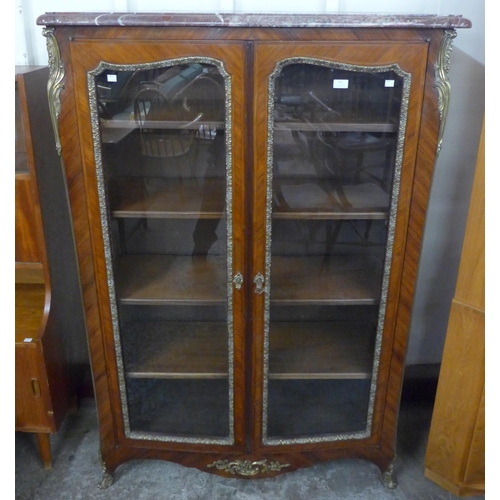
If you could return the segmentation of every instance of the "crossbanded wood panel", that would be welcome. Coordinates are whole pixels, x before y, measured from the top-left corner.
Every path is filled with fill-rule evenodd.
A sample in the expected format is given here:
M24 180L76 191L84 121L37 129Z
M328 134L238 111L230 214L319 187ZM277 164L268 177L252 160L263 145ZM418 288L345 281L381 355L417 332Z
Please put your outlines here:
M72 205L93 363L100 420L101 448L108 471L112 472L121 463L132 458L149 458L170 460L205 470L208 462L227 459L252 460L264 458L292 464L285 472L326 460L343 457L367 458L386 470L392 457L407 330L428 192L435 156L439 123L436 92L434 88L434 68L443 29L321 29L173 28L57 26L56 34L67 74L63 91L60 121L63 143L63 153ZM260 327L250 313L246 326L247 341L236 345L235 369L241 369L246 355L248 372L245 385L242 378L236 380L235 391L246 392L247 410L236 400L235 417L247 427L247 446L238 450L198 446L189 448L200 453L186 453L186 447L169 443L168 449L161 443L128 442L123 446L123 429L115 379L105 372L114 366L114 347L109 326L109 313L107 299L99 305L100 291L106 288L102 263L93 261L103 247L99 239L99 212L96 208L94 193L85 192L94 185L90 166L80 160L81 151L87 156L92 149L88 125L88 108L86 104L85 70L94 68L99 59L95 54L77 70L78 62L86 57L85 50L77 54L75 47L89 38L96 38L97 53L109 45L116 47L106 56L112 61L121 42L151 40L158 46L161 40L168 40L165 46L176 45L179 40L223 40L245 40L246 52L239 62L244 68L238 72L240 92L232 103L243 104L246 114L233 129L238 131L237 140L266 142L263 136L256 138L251 130L261 122L258 113L253 117L254 96L259 96L259 88L253 81L254 53L252 40L294 41L299 45L309 40L323 41L330 47L337 41L366 41L368 46L379 40L420 42L424 46L425 86L423 102L413 101L412 109L415 117L422 116L422 128L417 121L409 128L408 159L414 156L417 148L415 138L420 141L417 152L418 166L416 176L410 168L402 180L401 197L407 200L407 205L398 220L398 226L407 222L409 213L409 229L406 235L399 233L394 249L395 255L404 256L403 272L391 274L390 288L402 286L400 296L391 296L386 319L387 329L396 328L395 336L388 338L388 350L382 355L381 365L391 369L379 372L380 401L385 405L376 407L375 425L383 419L383 428L371 441L318 444L314 446L291 446L286 449L259 449L259 441L252 438L260 427L258 402L259 392L254 383L261 353L258 339L252 347L252 332ZM240 194L251 195L253 189L243 186L244 182L262 187L262 177L251 172L255 153L247 150L238 159L247 162L247 168L234 183L241 188ZM258 306L261 296L254 295L252 280L245 280L241 295L235 296L235 306L254 302ZM248 219L252 226L236 233L251 256L253 247L253 229L259 227L263 220ZM144 62L149 57L146 52L119 50L116 61ZM242 196L233 201L233 211L242 206L251 215L256 201ZM246 276L254 276L255 262L239 261ZM217 474L226 475L230 473L211 469ZM245 90L250 90L251 96L245 99ZM74 110L77 106L79 115L78 121ZM269 477L281 472L268 472ZM195 42L191 47L203 45ZM72 61L70 45L74 52Z
M391 279L390 287L395 286L399 287L399 296L389 304L386 316L386 327L393 324L394 334L392 342L392 360L387 352L382 352L381 365L390 364L390 370L386 373L379 371L379 385L388 387L381 398L385 398L384 421L381 433L382 449L395 446L395 441L400 398L404 369L404 355L406 348L422 238L427 207L438 142L439 124L438 101L435 86L435 71L441 39L443 35L443 31L429 31L428 36L428 49L426 65L424 98L421 110L421 121L416 132L418 136L418 145L416 153L416 167L413 177L408 184L402 184L400 198L408 200L409 211L405 238L395 242L394 252L403 257L403 267L400 275Z
M130 65L162 61L185 57L208 57L221 61L231 78L232 90L231 100L232 118L232 177L233 267L235 273L244 270L243 253L246 231L244 215L244 182L245 174L243 141L247 133L244 118L245 89L243 59L243 44L238 42L220 43L207 41L171 42L133 40L129 38L111 41L72 39L68 44L65 29L57 33L62 57L72 63L65 70L72 74L71 87L61 94L63 107L60 119L60 129L68 133L65 112L69 121L78 118L74 125L79 133L68 139L68 154L74 147L77 158L70 157L63 149L72 205L78 205L74 216L79 261L84 265L82 282L89 329L88 333L97 397L98 409L101 419L101 449L109 469L113 470L122 460L123 453L130 457L134 443L126 440L122 416L119 383L116 369L116 359L101 221L93 143L87 85L87 72L94 69L102 61L118 64ZM235 291L233 300L234 324L235 414L235 446L220 445L215 448L241 449L244 436L244 382L243 371L244 359L243 290ZM172 449L184 447L180 444L172 443ZM195 450L202 446L193 444L191 448ZM143 29L143 36L149 31Z
M253 152L255 167L253 182L253 207L266 207L268 105L267 101L268 79L278 61L286 58L307 57L360 66L382 66L397 63L402 70L412 74L400 188L399 200L385 323L382 341L383 345L378 376L377 396L375 401L372 436L359 444L360 447L380 445L382 450L376 460L382 469L387 467L394 452L395 433L409 317L401 321L399 334L396 336L395 323L401 293L406 295L407 302L411 303L413 289L399 291L407 248L406 243L411 203L420 125L423 107L425 82L431 67L427 58L428 44L422 41L409 42L401 41L382 42L372 39L370 43L355 42L347 36L345 41L330 43L315 42L291 43L255 42L254 129L258 131L253 138ZM253 382L254 400L260 403L253 408L255 436L254 445L260 452L277 451L275 447L262 447L262 406L263 392L262 370L264 325L263 321L264 297L254 297L253 312L254 338L253 349L254 377ZM252 275L265 272L266 213L261 209L253 212L253 230ZM369 38L371 33L359 31L351 34L360 41L365 34ZM316 448L321 449L326 443L319 443ZM433 99L433 95L425 95L426 99ZM437 120L437 116L432 116L429 121ZM394 344L395 336L399 337L398 343ZM388 400L385 393L391 391ZM338 32L334 37L343 37ZM271 266L271 281L273 276Z

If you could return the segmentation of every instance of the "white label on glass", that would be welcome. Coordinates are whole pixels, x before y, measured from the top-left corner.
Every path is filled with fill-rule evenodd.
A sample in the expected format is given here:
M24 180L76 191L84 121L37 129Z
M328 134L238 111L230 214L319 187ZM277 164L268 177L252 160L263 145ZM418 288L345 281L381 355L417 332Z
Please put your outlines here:
M33 339L31 338L26 338L22 341L25 343L29 343L32 342Z
M348 88L349 82L347 79L334 79L333 82L333 88L346 89Z
M115 74L108 74L107 77L107 81L110 82L117 82L117 75Z
M395 83L395 80L385 80L385 87L394 87Z

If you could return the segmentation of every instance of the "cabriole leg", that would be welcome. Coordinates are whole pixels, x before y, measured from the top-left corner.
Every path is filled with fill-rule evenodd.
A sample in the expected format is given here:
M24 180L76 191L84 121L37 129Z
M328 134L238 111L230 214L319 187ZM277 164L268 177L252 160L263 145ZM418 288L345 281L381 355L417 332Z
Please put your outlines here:
M101 489L106 489L112 485L113 483L114 478L112 473L108 470L106 464L103 460L101 456L100 458L103 474L103 476L100 483L99 482L98 487Z

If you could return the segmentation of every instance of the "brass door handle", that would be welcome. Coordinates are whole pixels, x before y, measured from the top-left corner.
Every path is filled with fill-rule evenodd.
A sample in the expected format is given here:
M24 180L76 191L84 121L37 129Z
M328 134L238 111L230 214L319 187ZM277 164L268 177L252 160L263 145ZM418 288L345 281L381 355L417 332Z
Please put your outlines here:
M39 397L41 396L41 392L39 383L38 379L34 378L32 379L31 380L31 385L32 391L35 397Z

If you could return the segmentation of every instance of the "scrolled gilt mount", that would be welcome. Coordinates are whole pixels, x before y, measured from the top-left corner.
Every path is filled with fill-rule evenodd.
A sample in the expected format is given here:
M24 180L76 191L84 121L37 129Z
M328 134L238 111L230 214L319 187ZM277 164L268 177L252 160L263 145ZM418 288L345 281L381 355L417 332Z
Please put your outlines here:
M281 464L277 461L271 462L268 463L267 459L256 461L247 460L243 461L239 460L232 461L226 460L218 460L208 465L207 468L216 468L230 473L234 475L238 474L244 476L254 476L260 473L264 474L268 472L279 471L283 468L291 466L288 464Z
M437 150L436 155L439 155L442 147L443 136L448 112L451 88L448 76L450 68L453 39L457 36L456 30L446 30L441 41L438 57L434 67L435 73L435 81L434 86L438 93L438 111L440 119L440 125Z
M64 64L61 59L58 45L54 33L54 28L44 28L42 32L46 39L46 43L48 55L49 79L47 87L49 107L55 138L57 152L61 157L61 145L59 133L58 120L61 110L60 93L64 87L63 81L65 74Z

